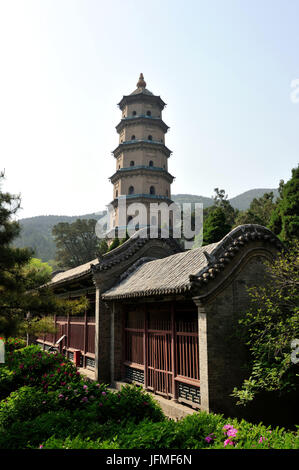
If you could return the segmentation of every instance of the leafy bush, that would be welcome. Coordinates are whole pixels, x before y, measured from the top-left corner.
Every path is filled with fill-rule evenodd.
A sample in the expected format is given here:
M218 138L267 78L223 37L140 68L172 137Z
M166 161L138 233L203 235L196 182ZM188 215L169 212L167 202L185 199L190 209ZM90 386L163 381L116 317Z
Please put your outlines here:
M119 449L119 446L114 438L112 441L106 440L102 441L99 439L93 441L89 438L84 439L79 436L72 438L68 437L63 440L52 436L43 444L39 446L40 449L44 448L45 449Z
M17 381L14 373L6 367L2 366L1 368L0 366L0 400L1 400L6 397L14 390L18 387L18 381Z
M110 440L113 442L114 437L118 435L121 424L114 421L108 421L103 424L99 423L93 411L87 409L85 410L69 410L49 411L38 416L33 419L21 422L15 422L7 429L0 431L0 449L36 448L50 438L56 439L62 442L66 439L72 439L77 437L83 440L105 441Z
M73 383L65 384L59 388L55 392L56 396L57 406L62 407L65 409L75 409L82 408L86 409L89 404L96 402L98 403L103 401L104 396L112 395L110 394L112 393L107 391L107 387L105 384L101 384L93 382L87 382L82 379L81 381Z
M56 435L65 439L69 434L70 436L75 423L72 416L69 411L52 411L41 415L32 420L28 420L21 422L14 422L8 429L0 431L0 449L23 449L29 447L38 447L42 441ZM87 425L85 421L83 425Z
M49 410L52 410L55 404L53 392L45 394L43 391L34 387L24 386L13 392L5 400L0 401L0 427L6 428L14 422L27 420L28 418L32 418L40 414Z
M15 350L20 349L26 347L26 342L25 340L20 338L15 338L9 337L6 339L4 339L6 353L11 352Z
M134 385L126 385L121 388L121 391L117 392L102 392L100 401L94 401L93 408L98 418L102 422L109 420L115 420L120 422L131 421L136 423L148 418L153 422L161 421L165 419L165 417L158 403L153 399L151 395L147 393L138 386Z
M61 354L51 354L41 350L39 346L35 345L31 345L22 349L10 352L7 358L6 365L14 373L16 378L21 385L29 385L43 388L44 391L56 390L58 387L66 385L67 383L74 382L78 383L83 380L73 363L67 359Z
M140 387L132 385L125 386L118 392L111 392L106 385L87 381L77 372L76 368L70 361L60 354L50 354L41 350L36 345L10 351L6 365L0 366L0 396L7 396L0 404L0 449L37 448L64 448L116 449L121 448L154 449L249 448L299 448L298 435L294 432L288 432L281 428L272 429L261 424L254 425L243 420L226 419L221 415L208 414L203 412L194 413L177 422L167 419L153 397Z
M118 437L120 448L129 449L175 449L182 448L182 444L184 444L181 440L181 436L176 424L177 423L171 420L166 420L154 423L148 419L141 422L136 426L135 423L128 425L126 429L123 430Z

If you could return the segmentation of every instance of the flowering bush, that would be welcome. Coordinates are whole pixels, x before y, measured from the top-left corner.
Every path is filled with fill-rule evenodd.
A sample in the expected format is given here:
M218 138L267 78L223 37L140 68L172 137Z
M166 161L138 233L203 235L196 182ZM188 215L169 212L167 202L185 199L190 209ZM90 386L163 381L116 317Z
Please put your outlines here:
M192 449L211 448L215 449L256 448L299 448L298 435L294 432L288 432L281 428L272 429L261 424L255 425L243 420L226 419L221 415L209 414L202 412L195 413L177 422L167 419L152 396L137 386L127 385L118 392L113 392L105 385L85 380L77 371L73 363L60 354L50 354L41 350L36 346L31 346L10 351L6 364L0 366L0 394L7 397L0 402L0 449L35 448L139 448Z
M6 428L11 424L18 421L29 420L27 419L33 418L38 415L53 409L55 404L54 399L53 392L46 394L41 390L35 387L23 386L16 391L12 392L7 399L0 402L0 427Z
M86 382L81 377L81 381L73 383L65 384L63 381L63 386L59 387L56 391L56 397L57 405L66 409L78 409L82 408L86 409L86 405L89 405L95 402L102 402L103 396L108 394L106 385L93 382Z
M61 354L50 354L41 350L39 346L32 345L22 349L13 351L8 354L6 362L6 367L14 372L16 384L27 385L41 387L45 392L58 389L57 387L63 386L70 382L79 382L83 380L73 363L68 360Z
M0 338L1 339L3 340L5 345L5 349L6 353L11 352L17 349L20 349L26 347L26 342L24 339L18 338L14 338L10 337L6 339L2 338Z
M139 422L144 419L148 418L153 422L160 421L166 418L165 417L160 407L150 394L146 393L141 387L134 385L127 385L122 387L119 392L103 391L101 393L100 399L94 401L92 407L101 423L104 422L108 419L120 422L130 421Z

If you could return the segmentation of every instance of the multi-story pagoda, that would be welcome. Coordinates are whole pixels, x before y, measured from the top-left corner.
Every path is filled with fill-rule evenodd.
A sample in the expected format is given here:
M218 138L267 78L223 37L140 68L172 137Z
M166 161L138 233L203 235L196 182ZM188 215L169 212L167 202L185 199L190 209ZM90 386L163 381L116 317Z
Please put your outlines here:
M142 225L149 225L158 223L155 217L149 215L149 205L154 202L159 203L164 202L171 205L171 184L174 178L168 171L168 159L172 152L165 146L165 137L168 127L162 120L162 114L165 104L160 97L155 95L148 90L141 72L137 85L137 89L129 95L124 96L118 105L122 112L122 118L116 129L119 135L119 146L112 152L116 162L116 170L110 179L113 185L113 202L114 212L111 226L125 229L133 215L126 216L125 224L120 222L124 222L119 216L120 199L126 196L126 206L133 202L143 203L147 208L147 220Z

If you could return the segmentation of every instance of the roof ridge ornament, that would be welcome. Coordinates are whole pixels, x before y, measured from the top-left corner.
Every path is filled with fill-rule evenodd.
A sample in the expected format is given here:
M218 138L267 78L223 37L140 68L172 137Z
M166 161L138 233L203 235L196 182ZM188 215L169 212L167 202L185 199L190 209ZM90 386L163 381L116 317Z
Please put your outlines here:
M139 79L136 86L138 87L136 88L146 88L146 83L144 79L143 73L140 73Z

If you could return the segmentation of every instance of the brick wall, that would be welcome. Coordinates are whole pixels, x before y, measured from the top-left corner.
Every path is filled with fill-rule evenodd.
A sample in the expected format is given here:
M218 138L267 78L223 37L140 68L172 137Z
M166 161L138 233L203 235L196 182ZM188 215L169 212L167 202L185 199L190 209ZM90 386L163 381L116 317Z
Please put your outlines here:
M209 405L210 411L223 413L227 415L238 415L242 414L242 410L234 404L236 400L229 396L234 387L240 385L244 378L248 377L245 367L247 356L247 350L245 346L237 336L238 319L248 310L250 303L247 287L263 283L265 276L264 256L259 255L253 257L243 264L240 270L226 288L216 296L214 300L204 307L207 315L207 337L208 361Z

